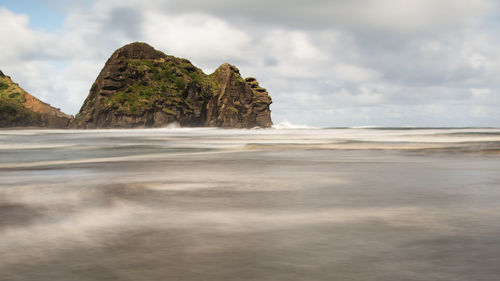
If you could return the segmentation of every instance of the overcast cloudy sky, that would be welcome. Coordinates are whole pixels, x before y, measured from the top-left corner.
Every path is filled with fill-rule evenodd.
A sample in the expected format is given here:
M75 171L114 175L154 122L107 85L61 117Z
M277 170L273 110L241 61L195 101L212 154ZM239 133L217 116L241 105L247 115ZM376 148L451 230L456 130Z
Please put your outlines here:
M272 116L275 123L286 122L317 126L500 126L500 4L495 0L262 0L245 1L227 0L78 0L74 1L54 0L0 0L0 69L32 94L70 114L76 114L104 63L114 50L132 41L143 41L168 54L189 59L208 74L225 62L236 64L244 76L255 76L273 97Z

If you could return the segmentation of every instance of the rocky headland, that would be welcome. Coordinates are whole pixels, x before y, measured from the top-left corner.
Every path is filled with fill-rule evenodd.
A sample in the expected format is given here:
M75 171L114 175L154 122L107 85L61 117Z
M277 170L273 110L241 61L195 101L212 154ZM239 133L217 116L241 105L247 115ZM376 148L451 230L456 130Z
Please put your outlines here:
M235 66L226 63L222 65L212 74L205 74L188 60L167 55L144 43L135 42L122 47L115 51L109 59L93 84L89 94L79 112L71 123L72 128L123 128L146 127L161 127L173 122L178 122L181 126L194 127L200 126L211 127L238 128L269 127L272 125L269 106L272 102L267 90L261 87L254 77L243 79Z
M4 75L4 73L0 71L0 128L13 127L31 127L54 128L67 128L73 117L62 112L57 108L52 107L48 104L41 101L25 91L17 84L13 82L9 76Z

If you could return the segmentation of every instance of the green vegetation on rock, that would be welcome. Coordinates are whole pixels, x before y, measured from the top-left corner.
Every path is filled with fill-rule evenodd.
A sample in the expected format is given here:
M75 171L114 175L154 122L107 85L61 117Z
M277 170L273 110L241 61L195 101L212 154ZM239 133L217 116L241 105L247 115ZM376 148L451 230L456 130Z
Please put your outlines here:
M15 102L3 99L0 99L0 126L9 126L12 124L18 124L16 123L24 124L28 124L32 123L33 125L40 120L40 116L27 109L21 105Z
M26 101L23 93L21 93L22 89L11 81L7 76L2 76L4 77L0 77L0 100L7 101L11 103L17 104L21 104L25 102Z
M26 100L23 93L20 92L23 91L6 76L0 76L0 126L8 126L19 123L28 124L36 122L39 120L39 116L31 111L25 108L23 104Z
M167 107L177 108L180 107L185 107L184 113L188 113L193 111L193 106L188 98L183 98L183 93L186 89L188 85L199 88L203 88L215 94L218 91L219 87L213 76L207 76L199 69L193 66L189 61L169 56L165 59L158 60L146 59L126 59L127 66L132 71L134 76L139 78L134 83L106 98L103 103L104 108L108 110L113 110L121 114L132 115L140 115L154 107L162 108L165 113L175 115L175 112Z

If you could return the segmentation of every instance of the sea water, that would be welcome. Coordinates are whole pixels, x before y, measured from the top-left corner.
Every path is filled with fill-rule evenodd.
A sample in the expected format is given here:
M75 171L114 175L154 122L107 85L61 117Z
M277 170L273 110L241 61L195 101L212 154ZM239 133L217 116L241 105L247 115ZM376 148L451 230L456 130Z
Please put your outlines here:
M267 280L358 280L500 281L500 129L465 128L458 129L379 128L230 130L202 128L179 128L173 129L113 130L0 130L0 281L49 280Z

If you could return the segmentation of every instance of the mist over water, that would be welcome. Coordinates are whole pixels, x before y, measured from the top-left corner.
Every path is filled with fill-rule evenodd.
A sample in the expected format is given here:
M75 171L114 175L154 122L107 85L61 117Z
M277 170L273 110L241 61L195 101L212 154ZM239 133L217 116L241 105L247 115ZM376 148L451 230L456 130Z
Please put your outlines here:
M0 280L273 280L361 280L498 281L500 275L500 129L305 129L234 130L182 129L121 130L0 130Z

